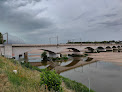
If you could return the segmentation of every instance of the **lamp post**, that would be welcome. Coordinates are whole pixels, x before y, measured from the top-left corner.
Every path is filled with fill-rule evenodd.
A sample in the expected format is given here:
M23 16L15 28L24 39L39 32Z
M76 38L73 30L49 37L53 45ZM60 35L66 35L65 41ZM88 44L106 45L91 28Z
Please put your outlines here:
M7 35L7 44L8 44L8 32L5 33L1 35L5 35L6 34ZM2 39L2 40L4 40ZM3 42L4 42L4 41Z

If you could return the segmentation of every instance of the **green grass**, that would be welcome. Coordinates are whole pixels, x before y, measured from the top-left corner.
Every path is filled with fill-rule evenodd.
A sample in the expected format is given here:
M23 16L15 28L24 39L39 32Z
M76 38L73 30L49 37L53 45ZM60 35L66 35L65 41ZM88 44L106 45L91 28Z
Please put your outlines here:
M61 76L62 79L66 86L67 87L70 89L74 90L76 92L89 92L89 89L84 85L75 81L73 81L67 78ZM96 91L90 90L90 92L94 92Z
M8 78L8 80L12 83L17 86L19 86L23 84L23 82L29 82L26 77L22 76L18 73L16 74L11 72L7 72Z
M19 61L7 59L3 57L0 57L0 92L40 92L40 89L41 88L39 84L40 84L40 72L39 72L35 70L31 70L25 67L23 67L17 62ZM13 73L13 70L17 70L17 74ZM45 92L43 91L41 91L41 92Z
M69 79L62 76L59 77L63 80L63 81L68 89L71 89L75 91L76 92L89 92L89 89L84 85L75 81L73 81ZM44 72L48 70L44 69L40 69L36 67L31 65L28 63L24 63L23 65L28 68L33 69L34 69L40 72ZM96 91L90 90L90 92L94 92Z
M31 65L28 63L21 64L17 61L12 59L7 59L3 57L0 57L0 92L3 92L4 92L3 90L3 89L6 90L5 92L45 92L45 88L40 88L43 86L40 86L40 82L44 78L40 79L40 74L42 74L42 76L45 71L45 69L40 69L36 67ZM61 79L65 84L66 85L65 90L64 92L67 92L67 88L70 89L74 90L73 92L89 92L88 88L82 84L71 80L67 78L65 78L61 76L60 77L59 79L57 78L58 80ZM17 74L13 73L13 70L17 70L18 73ZM5 86L1 87L1 85L5 84L6 82L7 84ZM49 71L49 76L51 76L50 74L53 74ZM90 92L95 92L91 90ZM52 79L55 80L55 78ZM53 75L55 75L54 73ZM2 91L1 90L2 87ZM61 92L60 90L59 92ZM69 91L71 92L73 91Z

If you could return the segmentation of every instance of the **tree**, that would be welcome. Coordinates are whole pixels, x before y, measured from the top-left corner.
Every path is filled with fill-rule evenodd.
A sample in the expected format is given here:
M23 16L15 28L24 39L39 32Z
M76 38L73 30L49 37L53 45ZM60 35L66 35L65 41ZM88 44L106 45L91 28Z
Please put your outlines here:
M6 40L3 39L3 36L1 32L0 33L0 44L3 44Z
M43 61L47 61L48 57L47 59L47 53L44 51L41 55L41 56L43 59Z
M0 44L3 44L3 36L1 32L0 33Z

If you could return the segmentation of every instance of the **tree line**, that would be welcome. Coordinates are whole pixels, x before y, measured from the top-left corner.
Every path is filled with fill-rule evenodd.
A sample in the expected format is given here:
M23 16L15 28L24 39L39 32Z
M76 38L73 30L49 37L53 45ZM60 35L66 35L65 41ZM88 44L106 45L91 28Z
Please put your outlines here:
M7 41L5 39L4 41L3 35L0 31L0 44L4 44L3 43Z
M122 41L118 41L113 40L109 41L91 41L79 42L67 42L67 44L82 44L80 43L85 44L109 44L113 43L118 44L122 43Z

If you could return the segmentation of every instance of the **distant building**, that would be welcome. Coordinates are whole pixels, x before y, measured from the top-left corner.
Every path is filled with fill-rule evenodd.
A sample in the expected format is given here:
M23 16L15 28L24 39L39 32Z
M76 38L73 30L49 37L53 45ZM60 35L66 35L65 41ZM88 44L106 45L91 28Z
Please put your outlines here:
M110 44L117 44L114 42L110 42Z

